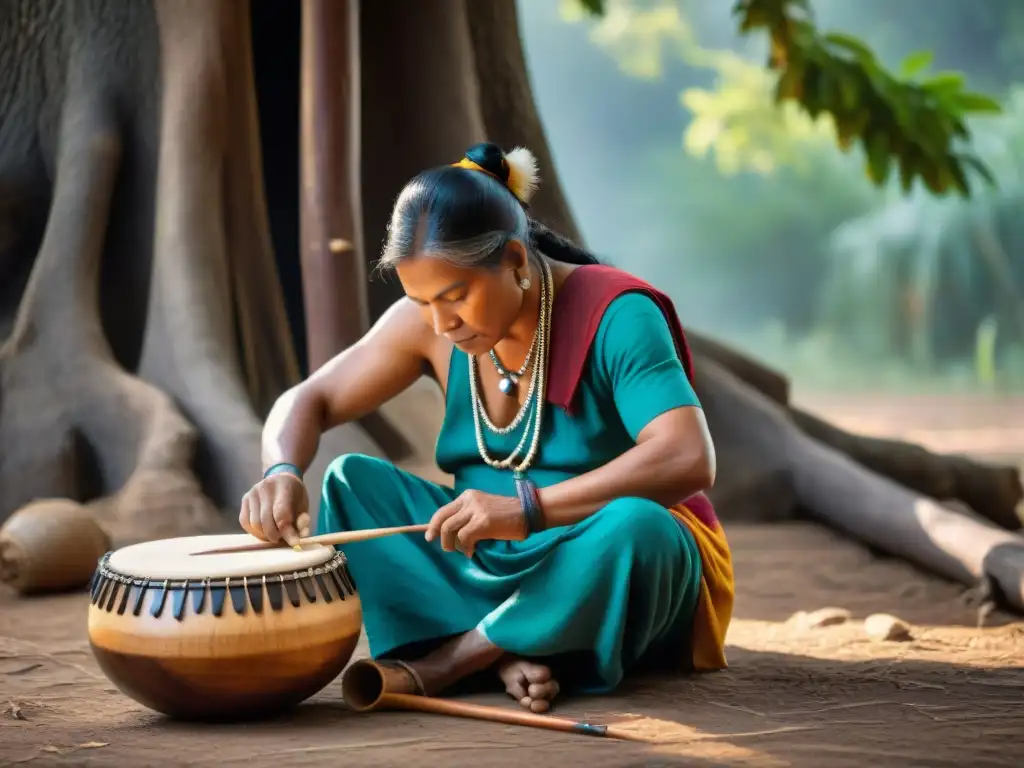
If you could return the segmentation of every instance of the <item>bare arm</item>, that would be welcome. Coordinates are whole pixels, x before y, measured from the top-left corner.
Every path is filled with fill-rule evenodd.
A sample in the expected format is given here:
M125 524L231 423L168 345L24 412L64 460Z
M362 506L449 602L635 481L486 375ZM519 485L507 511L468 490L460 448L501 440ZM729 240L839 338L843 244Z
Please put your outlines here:
M279 398L269 414L263 430L262 453L264 469L279 462L290 462L305 471L313 460L322 434L335 426L350 422L372 412L410 386L423 374L429 358L429 351L436 338L414 305L404 299L395 303L361 340L335 357L301 383L290 389Z
M647 498L669 507L700 491L709 489L714 484L716 465L714 448L702 409L695 406L686 406L665 413L652 420L639 434L636 446L599 468L563 482L539 490L538 495L547 528L569 525L583 520L615 499L625 497Z
M595 342L595 363L598 377L609 380L616 408L635 445L607 464L572 479L543 489L539 494L547 526L558 526L578 522L617 498L642 497L669 507L713 485L716 471L715 451L703 412L677 354L674 341L660 309L646 297L635 295L616 300L608 309Z

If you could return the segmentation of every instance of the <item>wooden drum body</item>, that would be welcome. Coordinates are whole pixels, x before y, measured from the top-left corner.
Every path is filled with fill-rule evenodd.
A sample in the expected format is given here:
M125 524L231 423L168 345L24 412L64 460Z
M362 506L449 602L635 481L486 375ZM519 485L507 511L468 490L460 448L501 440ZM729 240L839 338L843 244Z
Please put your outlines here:
M89 642L102 670L122 692L149 708L177 718L217 720L263 716L300 703L334 680L350 659L359 638L362 618L361 604L343 554L323 545L310 546L299 552L284 548L245 553L192 555L202 550L254 542L254 537L244 534L188 537L136 544L103 556L93 577L88 619Z

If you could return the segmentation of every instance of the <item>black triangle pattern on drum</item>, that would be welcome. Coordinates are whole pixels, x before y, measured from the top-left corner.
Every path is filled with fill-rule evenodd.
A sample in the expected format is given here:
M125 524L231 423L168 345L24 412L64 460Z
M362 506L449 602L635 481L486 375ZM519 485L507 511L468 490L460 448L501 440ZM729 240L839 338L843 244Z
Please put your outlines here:
M122 597L117 610L118 615L123 615L126 609L128 600L132 592L132 585L128 583L123 591Z
M149 583L148 579L143 579L140 584L139 589L133 608L133 615L138 616L140 615Z
M340 598L344 601L346 597L345 593L346 589L338 570L332 570L330 573L337 592Z
M214 617L220 617L223 612L223 608L226 590L226 585L215 584L211 583L210 588L211 606Z
M119 583L114 582L108 596L106 603L105 608L108 613L112 610L119 592Z
M263 607L263 593L262 584L258 583L247 583L247 590L250 604L253 610L257 614L261 614Z
M168 588L170 582L165 579L155 590L151 610L151 615L155 618L159 618L162 614L165 605Z
M285 609L284 594L293 608L300 608L304 600L313 604L319 599L332 604L336 598L344 601L347 595L356 595L356 587L347 568L347 558L337 550L331 560L324 565L286 574L256 574L247 577L205 578L200 582L189 580L168 580L131 577L117 571L109 565L110 552L101 558L90 582L90 602L99 609L109 613L115 609L119 615L124 613L133 594L132 614L139 617L146 604L147 593L152 595L148 610L153 617L159 618L169 603L173 617L180 622L186 618L189 606L194 614L201 616L208 608L213 616L222 617L226 600L237 615L243 615L250 609L260 615L267 605L275 613Z
M110 587L113 582L110 580L102 580L97 598L95 602L98 605L102 605L104 602L107 593Z
M244 584L232 584L228 589L231 599L232 605L237 615L244 615L246 612L246 590Z
M314 576L316 583L320 588L320 592L326 602L329 603L333 602L333 596L321 574L317 573Z
M265 582L268 599L272 610L276 612L282 610L282 587L283 581L279 579Z
M172 608L174 617L177 621L181 621L184 616L184 608L186 604L189 587L189 583L187 579L181 588L172 589Z
M198 588L193 591L193 612L198 615L202 613L204 607L208 583L204 580L203 584Z
M309 579L304 578L299 580L299 584L309 602L315 603L317 599L315 588Z
M297 582L298 577L295 573L295 578L284 582L286 589L288 593L290 602L292 606L297 608L301 604Z

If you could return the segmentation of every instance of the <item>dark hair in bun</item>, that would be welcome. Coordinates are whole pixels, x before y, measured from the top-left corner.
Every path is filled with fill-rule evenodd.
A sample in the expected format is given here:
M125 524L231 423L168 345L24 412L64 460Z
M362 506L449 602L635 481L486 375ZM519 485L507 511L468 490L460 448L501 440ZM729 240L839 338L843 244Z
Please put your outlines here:
M556 260L577 265L600 263L596 257L530 217L527 211L529 199L537 185L536 161L528 149L517 148L506 154L494 143L481 143L470 147L458 163L426 170L408 182L398 197L393 210L380 267L390 268L418 253L428 253L462 267L486 267L499 263L506 245L512 240L522 241L533 259L542 253Z

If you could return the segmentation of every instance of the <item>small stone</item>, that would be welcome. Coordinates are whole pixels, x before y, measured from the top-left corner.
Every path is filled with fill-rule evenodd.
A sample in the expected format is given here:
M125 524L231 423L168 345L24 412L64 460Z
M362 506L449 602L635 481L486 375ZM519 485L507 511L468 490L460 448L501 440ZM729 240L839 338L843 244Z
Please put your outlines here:
M826 607L811 612L799 611L790 616L790 622L804 629L814 629L845 624L852 616L850 611L837 607Z
M825 607L808 614L806 618L808 628L816 628L832 626L844 624L851 619L852 615L850 611L839 607Z
M909 625L897 617L889 614L874 614L867 617L864 621L864 630L872 639L880 641L891 641L904 642L913 639Z

